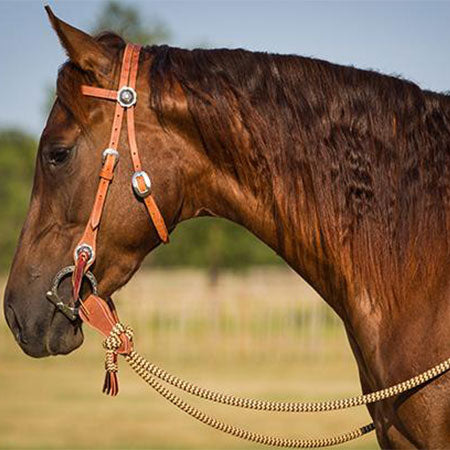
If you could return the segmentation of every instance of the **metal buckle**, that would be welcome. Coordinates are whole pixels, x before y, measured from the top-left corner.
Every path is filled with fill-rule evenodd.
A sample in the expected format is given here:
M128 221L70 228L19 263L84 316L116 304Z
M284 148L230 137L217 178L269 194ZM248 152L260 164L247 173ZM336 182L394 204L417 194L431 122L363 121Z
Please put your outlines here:
M75 248L74 253L74 261L76 262L79 256L82 252L86 252L88 254L89 258L87 262L88 265L92 263L94 261L95 253L92 247L89 245L85 243L81 243Z
M107 148L103 151L102 156L102 164L104 164L108 155L111 155L115 157L115 160L114 167L116 166L119 160L119 154L117 150L113 148Z
M138 171L133 174L132 179L132 183L133 189L136 195L141 198L145 198L150 195L151 191L151 181L149 175L144 171ZM142 190L141 189L138 182L139 178L142 178L143 181L146 189Z
M124 86L118 91L117 96L117 102L124 108L128 108L136 104L137 100L137 95L136 91L132 88L128 86Z
M78 312L79 308L65 304L59 296L58 291L59 284L60 284L62 279L74 272L76 266L68 266L60 270L56 275L54 279L50 290L46 294L47 299L63 314L71 321L75 321L78 316ZM92 292L94 295L98 295L97 287L98 285L97 281L93 273L88 271L85 275L91 285Z

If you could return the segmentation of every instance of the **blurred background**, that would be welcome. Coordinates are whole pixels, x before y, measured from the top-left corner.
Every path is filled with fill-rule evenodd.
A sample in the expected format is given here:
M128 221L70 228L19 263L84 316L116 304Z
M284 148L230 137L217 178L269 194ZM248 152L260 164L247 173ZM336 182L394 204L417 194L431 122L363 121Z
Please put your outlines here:
M227 392L271 400L321 400L356 394L360 391L356 369L341 323L321 299L269 249L244 230L223 220L202 218L183 223L173 234L171 244L150 254L139 274L115 297L123 321L134 326L139 351L154 362L193 382ZM57 15L75 26L91 32L113 30L140 44L167 44L184 47L241 47L253 50L299 54L377 70L411 79L424 88L443 92L450 88L450 2L389 2L187 1L55 1L50 3ZM103 356L99 337L89 332L82 348L69 356L35 361L23 355L14 342L3 318L0 322L0 448L100 448L251 448L256 446L213 431L187 417L153 393L122 364L120 396L113 400L101 395ZM0 1L0 85L4 90L0 112L0 288L3 293L9 267L28 203L39 136L53 101L57 68L66 59L47 21L42 1ZM255 431L295 437L315 437L342 432L370 421L365 409L300 416L245 412L192 401L214 415ZM348 444L347 448L377 448L373 435Z

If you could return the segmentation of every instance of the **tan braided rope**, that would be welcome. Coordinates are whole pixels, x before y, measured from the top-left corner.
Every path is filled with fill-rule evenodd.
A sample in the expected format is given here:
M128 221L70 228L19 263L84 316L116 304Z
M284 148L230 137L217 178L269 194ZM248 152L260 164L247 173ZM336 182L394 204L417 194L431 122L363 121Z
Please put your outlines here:
M253 432L228 424L208 415L187 403L157 381L139 362L144 359L137 352L133 351L129 355L125 355L126 360L134 371L148 384L156 391L170 402L181 410L197 420L213 428L236 437L253 442L270 446L292 448L314 448L327 447L345 443L360 437L374 430L373 423L336 436L326 438L314 439L300 439L296 438L292 439L260 434Z
M244 398L209 390L195 385L187 381L180 379L135 353L133 353L136 363L152 375L169 384L192 395L199 397L206 400L237 407L257 410L281 412L292 412L296 413L305 412L319 412L337 410L360 406L380 401L400 394L423 384L449 370L450 368L450 358L425 372L407 380L385 389L366 394L338 400L318 402L285 402L267 401L248 398Z
M319 439L287 439L254 433L222 422L189 405L158 382L155 377L177 388L200 398L232 406L257 410L284 412L317 412L343 409L373 403L400 394L423 384L449 370L450 366L450 358L423 373L388 388L371 393L340 400L319 402L279 402L267 401L238 397L209 390L195 385L170 374L163 369L149 362L135 351L130 352L125 358L135 372L154 389L161 395L180 409L201 422L214 428L237 437L262 444L279 447L312 448L331 446L347 442L357 438L375 429L373 423L334 437ZM107 351L114 351L121 345L120 334L125 332L131 340L133 335L131 328L118 323L113 329L103 345Z

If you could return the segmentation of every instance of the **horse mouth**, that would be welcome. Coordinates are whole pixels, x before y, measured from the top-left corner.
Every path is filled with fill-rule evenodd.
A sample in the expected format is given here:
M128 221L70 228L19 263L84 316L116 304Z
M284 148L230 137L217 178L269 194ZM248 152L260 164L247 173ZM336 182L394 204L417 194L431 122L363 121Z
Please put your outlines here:
M80 347L84 340L84 337L82 329L82 323L81 319L77 317L75 320L68 319L67 316L60 311L56 310L50 325L50 327L46 335L45 345L49 355L65 355L70 353Z
M21 323L14 310L9 304L5 309L5 317L8 325L12 332L17 343L26 355L36 358L68 354L80 347L83 342L84 338L81 325L81 320L71 321L56 309L50 321L47 325L38 323L34 324L31 328Z

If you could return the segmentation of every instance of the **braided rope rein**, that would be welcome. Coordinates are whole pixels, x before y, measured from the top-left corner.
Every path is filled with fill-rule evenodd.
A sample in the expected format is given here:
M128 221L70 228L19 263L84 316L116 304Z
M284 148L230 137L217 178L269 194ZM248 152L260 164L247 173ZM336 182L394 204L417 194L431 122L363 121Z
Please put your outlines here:
M314 448L327 447L345 443L360 437L375 429L373 423L336 436L318 439L292 439L260 434L243 429L223 422L209 415L190 405L161 384L148 372L140 365L138 361L143 358L133 351L130 355L126 355L125 358L135 372L158 393L181 410L197 420L213 428L236 437L256 443L270 446L292 448Z
M186 413L197 420L211 427L234 436L257 443L271 446L295 448L315 448L331 446L341 444L360 437L374 430L375 426L371 423L343 434L328 438L314 439L287 439L279 437L259 434L230 425L206 414L187 403L158 382L155 377L185 392L203 399L226 405L256 410L282 412L320 412L344 409L369 404L395 396L419 386L449 370L450 370L450 358L423 373L388 388L366 394L339 400L319 402L284 402L268 401L239 397L214 391L200 387L179 378L149 362L134 350L123 356L135 373L141 377L146 383L167 400ZM109 336L102 344L107 352L107 363L111 360L111 370L117 372L117 364L112 362L112 356L121 345L120 334L124 333L132 341L133 333L132 328L116 323Z

